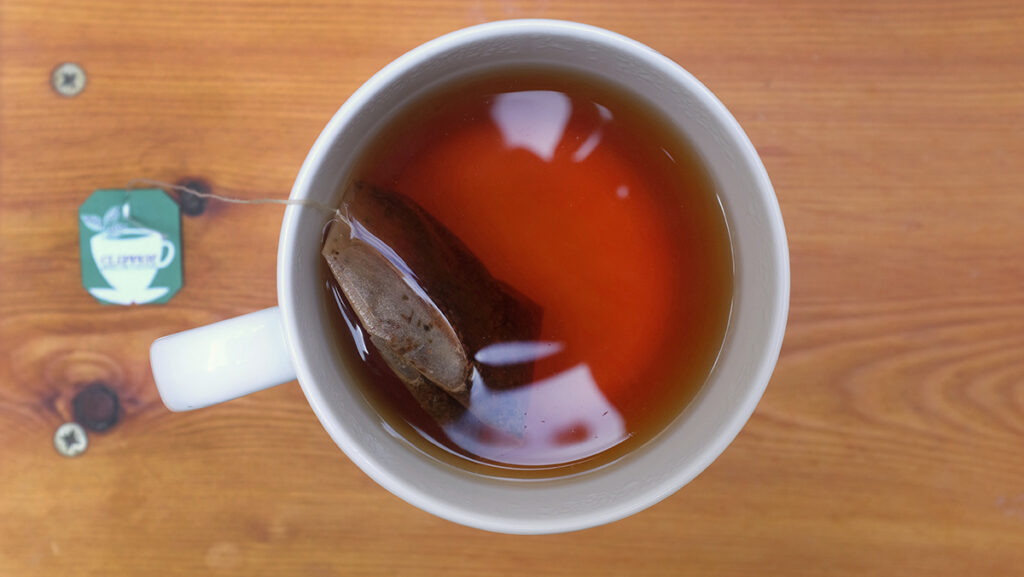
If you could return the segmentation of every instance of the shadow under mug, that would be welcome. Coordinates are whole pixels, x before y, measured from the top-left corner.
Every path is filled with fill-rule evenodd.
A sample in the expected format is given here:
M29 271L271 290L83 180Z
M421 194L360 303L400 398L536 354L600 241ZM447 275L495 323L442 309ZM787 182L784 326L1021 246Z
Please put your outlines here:
M300 205L286 209L278 250L278 306L160 339L151 347L151 362L160 396L171 410L189 410L220 402L297 378L308 401L327 432L352 461L384 488L419 508L455 522L488 530L512 533L553 533L587 528L617 520L647 508L675 492L704 470L736 436L757 405L778 359L788 311L789 269L787 242L778 203L762 162L739 124L709 90L677 64L640 43L606 30L570 22L543 20L514 20L484 24L447 34L410 51L378 72L346 101L316 140L294 183L291 199L310 199L333 206L339 202L339 188L365 144L394 112L437 84L476 71L533 63L577 69L629 88L685 134L702 157L716 185L729 226L734 258L733 312L720 357L706 384L681 414L657 437L605 467L564 478L525 481L481 476L435 460L392 435L358 389L335 349L320 277L320 233L328 216Z

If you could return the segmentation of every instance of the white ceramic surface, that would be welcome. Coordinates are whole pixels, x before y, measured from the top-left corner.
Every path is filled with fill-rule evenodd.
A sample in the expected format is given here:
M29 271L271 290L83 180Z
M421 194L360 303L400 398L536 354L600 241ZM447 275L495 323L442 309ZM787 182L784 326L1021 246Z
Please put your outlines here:
M525 482L476 476L427 457L390 433L351 382L348 371L333 350L318 271L320 232L327 216L307 207L291 206L285 212L278 252L278 308L262 311L259 323L245 317L210 326L159 340L152 348L154 375L166 404L177 411L225 400L297 376L308 400L326 430L348 457L382 486L413 505L456 522L489 530L514 533L553 533L595 526L633 514L672 494L706 468L734 438L753 411L768 382L780 350L788 310L789 266L785 231L774 191L757 153L733 117L707 89L677 64L639 43L606 30L562 21L521 20L491 23L451 33L412 50L377 73L349 98L316 140L297 178L290 196L336 205L338 187L365 143L395 110L432 86L481 69L512 64L541 63L583 70L624 85L655 106L696 144L718 186L733 242L736 281L733 313L724 349L709 381L683 414L655 439L611 465L569 478ZM202 354L207 364L186 369L175 360L179 354ZM273 372L252 368L257 356L273 358ZM267 318L283 323L284 339L274 337ZM235 354L245 361L227 362Z
M201 408L235 398L295 379L296 373L292 363L292 354L285 341L280 307L274 307L186 331L154 341L150 351L151 365L162 402L173 411L183 411Z

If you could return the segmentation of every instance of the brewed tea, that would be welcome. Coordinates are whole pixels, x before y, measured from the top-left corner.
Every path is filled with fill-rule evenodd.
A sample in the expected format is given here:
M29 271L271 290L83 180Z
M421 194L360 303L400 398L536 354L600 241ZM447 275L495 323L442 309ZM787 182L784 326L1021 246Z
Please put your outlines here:
M362 153L344 186L343 206L356 223L363 216L353 196L360 186L397 195L458 241L482 272L468 276L486 289L448 294L449 313L492 320L489 328L453 323L469 358L468 397L460 399L444 419L432 414L405 381L396 374L394 359L372 343L330 270L324 265L324 284L336 325L338 351L387 425L422 451L450 463L485 474L520 477L564 475L608 463L656 435L680 414L708 377L721 348L732 304L732 258L727 226L713 183L694 148L643 100L598 78L554 69L519 68L472 76L428 90L390 120ZM458 259L413 257L412 277L457 279ZM508 319L494 323L497 313L486 308L502 294L523 305ZM404 227L392 227L392 244L401 244ZM433 249L407 240L406 253Z

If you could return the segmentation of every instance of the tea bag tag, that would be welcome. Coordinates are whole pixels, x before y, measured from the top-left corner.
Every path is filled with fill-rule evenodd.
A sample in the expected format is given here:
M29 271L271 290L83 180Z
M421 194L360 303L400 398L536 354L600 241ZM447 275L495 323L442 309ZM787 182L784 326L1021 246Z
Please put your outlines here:
M106 189L95 191L79 208L79 230L82 286L102 304L133 305L165 303L182 288L182 256L180 210L178 204L160 189Z

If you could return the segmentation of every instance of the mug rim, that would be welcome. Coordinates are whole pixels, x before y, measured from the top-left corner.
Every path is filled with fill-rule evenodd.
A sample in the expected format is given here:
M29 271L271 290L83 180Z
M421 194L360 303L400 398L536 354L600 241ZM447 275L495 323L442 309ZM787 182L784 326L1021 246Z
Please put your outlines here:
M329 159L330 148L354 115L391 79L404 75L420 63L463 43L472 42L503 34L519 35L532 33L583 36L613 44L616 49L640 55L653 66L665 70L712 111L716 121L727 134L757 184L754 193L765 196L767 227L776 241L773 252L779 269L775 286L778 296L771 311L775 314L763 355L755 360L751 380L742 399L738 399L711 443L702 446L697 455L654 487L635 494L615 506L600 507L570 516L531 521L452 508L413 483L397 478L379 466L370 452L328 413L302 351L296 345L301 326L293 308L296 297L287 264L299 231L295 224L299 216L297 207L291 205L285 212L279 244L277 273L278 297L286 334L301 388L318 419L335 442L356 465L382 487L409 503L434 515L468 526L505 533L555 533L582 529L607 523L632 515L657 503L687 484L715 460L733 440L751 416L766 388L779 356L788 316L790 284L788 244L779 204L763 163L746 134L733 116L711 91L679 64L642 43L609 30L570 21L539 19L522 19L491 22L453 31L415 47L385 66L364 83L345 101L320 134L307 155L292 187L291 198L303 198L308 194L317 169Z

